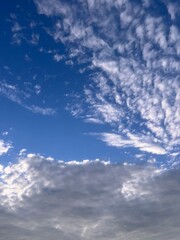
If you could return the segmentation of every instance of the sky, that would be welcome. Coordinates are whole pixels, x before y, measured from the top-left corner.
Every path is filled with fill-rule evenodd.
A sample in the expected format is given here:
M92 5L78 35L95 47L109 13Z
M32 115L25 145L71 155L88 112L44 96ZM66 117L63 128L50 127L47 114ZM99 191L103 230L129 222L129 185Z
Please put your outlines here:
M162 240L178 240L180 215L178 200L180 196L179 180L180 110L180 5L178 0L52 0L7 0L2 4L0 12L0 112L0 228L2 233L0 239L7 240L15 236L19 240L54 240L58 238L63 240L80 239L90 240L95 239Z

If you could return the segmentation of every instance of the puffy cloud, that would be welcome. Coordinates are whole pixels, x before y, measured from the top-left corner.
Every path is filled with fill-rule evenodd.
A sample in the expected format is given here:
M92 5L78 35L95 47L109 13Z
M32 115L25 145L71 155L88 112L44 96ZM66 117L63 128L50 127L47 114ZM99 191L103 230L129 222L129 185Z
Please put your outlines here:
M91 74L91 82L86 84L84 91L85 100L89 107L89 112L86 111L86 107L82 106L81 110L85 107L85 112L90 119L95 119L112 125L114 130L117 134L122 133L126 138L130 138L127 133L144 136L149 139L148 142L157 142L161 145L165 152L176 152L179 145L179 108L180 104L179 95L179 71L180 67L179 58L180 35L177 23L178 15L178 2L170 3L164 0L163 11L158 10L161 6L159 2L143 1L135 2L128 0L118 1L109 1L101 0L97 2L77 0L75 4L62 1L35 0L38 12L47 16L51 19L55 16L55 23L47 32L53 37L56 42L60 42L67 46L70 59L76 58L79 63L87 62L95 75ZM131 145L143 149L137 142L136 138Z
M179 226L180 214L179 199L180 195L179 182L179 170L168 170L170 171L159 170L151 166L141 166L109 164L99 161L90 161L86 160L80 163L74 162L67 163L60 161L56 161L50 158L46 159L40 156L31 154L26 157L20 159L18 163L13 164L3 169L1 174L0 191L0 220L1 238L6 239L17 238L15 239L38 240L45 239L54 240L58 238L65 240L78 239L126 239L134 240L149 239L177 240L180 233Z

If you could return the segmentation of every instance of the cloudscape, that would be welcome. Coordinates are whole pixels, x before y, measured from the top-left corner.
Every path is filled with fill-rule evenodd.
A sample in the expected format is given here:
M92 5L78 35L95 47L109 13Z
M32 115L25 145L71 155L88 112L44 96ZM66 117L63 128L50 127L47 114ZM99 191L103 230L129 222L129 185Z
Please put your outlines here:
M80 239L91 240L95 239L104 240L179 240L180 230L179 226L180 218L180 170L179 166L180 108L180 6L179 0L96 0L27 0L8 0L2 4L1 17L0 107L1 111L0 136L0 240L67 240Z

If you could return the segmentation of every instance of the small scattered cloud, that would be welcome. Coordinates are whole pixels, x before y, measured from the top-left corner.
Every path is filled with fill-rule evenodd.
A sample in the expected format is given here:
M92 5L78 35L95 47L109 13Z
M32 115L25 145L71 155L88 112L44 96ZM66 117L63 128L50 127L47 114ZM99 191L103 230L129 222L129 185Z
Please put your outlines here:
M27 149L21 149L19 152L19 156L25 156L26 154Z
M29 41L29 43L36 46L37 44L38 46L40 35L38 34L32 33L31 38Z
M6 136L10 133L7 131L3 132L2 133L3 136Z
M16 32L18 32L22 30L22 28L18 22L16 21L15 20L13 27L12 25L12 29L11 29L13 33Z
M35 92L38 96L39 95L41 91L41 86L37 84L34 86Z
M64 60L64 56L56 53L53 57L53 58L56 62L60 62L63 58Z

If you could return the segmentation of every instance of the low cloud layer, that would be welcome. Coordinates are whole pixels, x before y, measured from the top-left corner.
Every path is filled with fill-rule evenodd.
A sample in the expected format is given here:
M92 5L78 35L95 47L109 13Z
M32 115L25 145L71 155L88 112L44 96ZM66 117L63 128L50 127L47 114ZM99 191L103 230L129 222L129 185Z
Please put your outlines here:
M64 163L34 155L30 155L20 159L18 163L9 166L1 170L0 195L0 225L1 239L45 240L55 240L59 239L64 240L82 239L89 240L96 239L103 240L107 239L150 240L178 240L180 232L179 226L180 216L180 206L179 204L180 192L179 184L180 180L180 174L179 170L160 170L151 166L140 166L111 164L99 161L85 161L80 163L76 162Z

